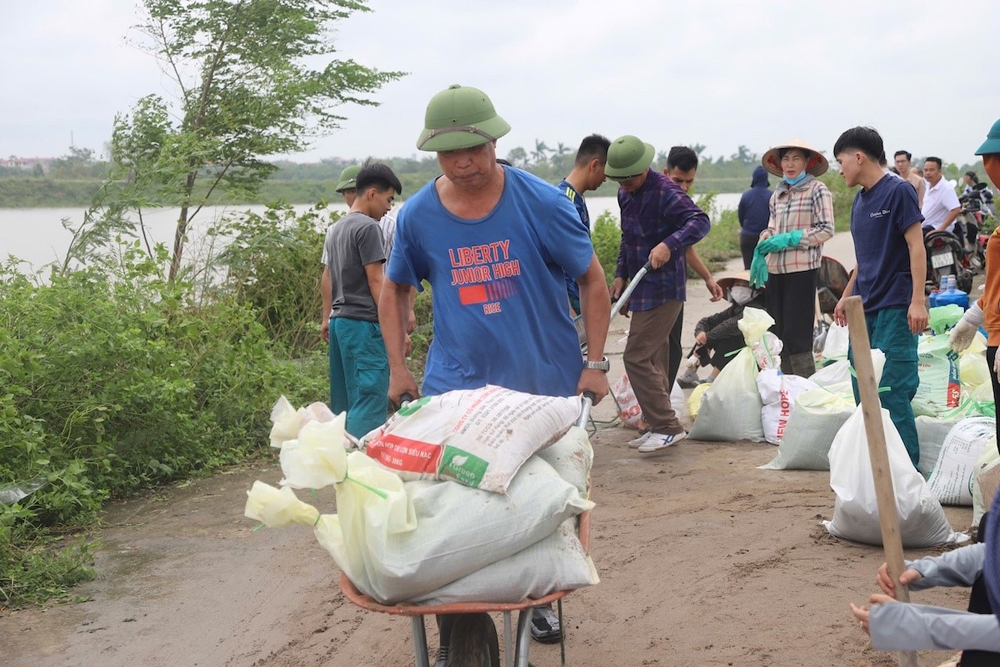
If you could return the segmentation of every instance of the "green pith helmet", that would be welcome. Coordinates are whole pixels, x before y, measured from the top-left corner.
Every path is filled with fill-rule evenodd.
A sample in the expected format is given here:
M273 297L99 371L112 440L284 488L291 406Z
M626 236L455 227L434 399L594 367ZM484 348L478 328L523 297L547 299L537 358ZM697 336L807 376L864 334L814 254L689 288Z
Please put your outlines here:
M640 175L646 171L652 162L655 152L654 147L632 135L625 135L614 140L609 147L605 169L606 176L613 180L621 180Z
M361 169L361 165L350 165L342 171L335 189L336 192L341 193L347 190L356 189L356 179Z
M987 139L974 154L978 155L995 154L1000 152L1000 120L997 120L993 125L987 135Z
M439 152L475 147L497 139L510 131L510 125L498 115L488 96L477 88L455 84L437 94L428 103L425 114L425 128L421 133L417 143L417 148L424 151Z

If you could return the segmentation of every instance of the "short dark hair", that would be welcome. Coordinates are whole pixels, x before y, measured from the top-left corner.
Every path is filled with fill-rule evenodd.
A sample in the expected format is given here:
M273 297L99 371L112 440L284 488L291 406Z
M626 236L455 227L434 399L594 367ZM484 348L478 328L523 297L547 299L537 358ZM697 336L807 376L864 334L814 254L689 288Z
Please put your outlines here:
M370 160L364 163L357 176L356 183L356 187L359 194L371 187L375 187L380 192L384 192L390 188L394 190L396 194L402 195L402 187L400 181L389 166L381 163L373 162Z
M602 135L596 134L592 134L583 139L577 152L574 165L584 167L594 159L598 159L602 164L607 162L607 155L611 141Z
M894 158L899 156L901 155L905 155L907 160L908 161L912 161L912 155L910 152L903 150L899 150L894 153Z
M925 166L928 162L935 162L939 171L942 167L942 161L939 157L931 156L926 158L925 158L924 162Z
M974 183L978 183L979 181L977 174L973 171L969 171L965 172L965 176L968 176L973 182Z
M668 169L678 168L685 172L698 168L698 158L695 152L690 147L684 146L672 146L669 151L666 164Z
M881 165L886 161L883 141L880 135L874 128L863 126L857 126L843 132L837 140L834 146L834 157L846 151L852 150L858 150L864 153L867 157Z
M807 159L811 157L813 153L808 149L803 148L799 147L783 147L778 149L778 158L779 162L789 151L794 150L798 150L803 153L803 156Z

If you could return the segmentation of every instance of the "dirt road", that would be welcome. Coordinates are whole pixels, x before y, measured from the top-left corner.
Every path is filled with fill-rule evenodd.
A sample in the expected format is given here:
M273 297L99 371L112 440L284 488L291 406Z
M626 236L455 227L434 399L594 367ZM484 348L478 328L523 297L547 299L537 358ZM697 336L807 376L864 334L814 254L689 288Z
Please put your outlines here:
M756 470L777 452L767 444L684 442L656 457L644 457L624 445L635 433L619 427L600 431L593 439L595 451L592 554L603 581L566 599L568 663L580 667L619 665L852 666L895 665L894 655L874 652L850 615L848 601L862 602L874 588L874 570L883 558L879 549L833 539L818 522L832 515L834 499L826 472ZM108 508L97 565L101 578L79 588L91 601L43 610L31 609L0 615L0 664L10 667L194 667L412 666L408 621L353 608L337 591L338 570L307 529L258 530L242 514L245 492L256 478L276 484L281 472L272 464L223 474ZM963 589L914 593L914 600L964 609L968 595ZM559 665L559 646L535 645L531 650L534 665ZM720 306L694 298L701 287L693 284L687 326ZM954 528L968 530L972 508L945 508ZM608 340L616 368L620 370L621 319ZM940 664L948 655L930 652L919 656L922 667ZM333 496L323 492L310 501L330 512ZM597 420L612 416L610 399L595 410Z

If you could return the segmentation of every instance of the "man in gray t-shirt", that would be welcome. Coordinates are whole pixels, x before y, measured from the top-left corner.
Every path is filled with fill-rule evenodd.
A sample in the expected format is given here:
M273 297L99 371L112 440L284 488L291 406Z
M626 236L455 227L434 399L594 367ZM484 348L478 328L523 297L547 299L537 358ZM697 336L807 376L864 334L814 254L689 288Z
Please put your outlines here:
M330 316L322 332L329 343L330 373L330 406L333 413L347 412L347 432L359 438L384 423L387 415L389 371L384 343L378 321L377 303L382 287L386 255L378 222L391 208L395 195L401 193L401 183L388 166L376 163L364 165L357 177L357 195L348 215L329 227L324 248L325 261L323 282L323 313Z

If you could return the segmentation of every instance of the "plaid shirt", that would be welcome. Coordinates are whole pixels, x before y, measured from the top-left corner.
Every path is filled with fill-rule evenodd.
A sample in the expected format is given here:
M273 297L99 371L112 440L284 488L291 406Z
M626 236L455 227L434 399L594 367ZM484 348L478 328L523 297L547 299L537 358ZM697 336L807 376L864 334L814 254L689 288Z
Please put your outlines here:
M685 250L708 234L711 224L707 215L671 179L650 169L643 184L632 194L619 189L618 200L620 206L622 238L615 276L629 281L648 260L651 250L660 243L665 243L671 252L670 260L658 270L649 272L638 285L630 297L629 306L632 311L652 310L671 300L686 300L686 271Z
M803 229L803 236L798 246L767 255L768 271L773 274L786 274L820 268L822 257L822 244L834 235L834 219L832 195L824 184L809 174L804 180L791 187L783 179L770 199L769 208L770 217L768 228L774 235Z

